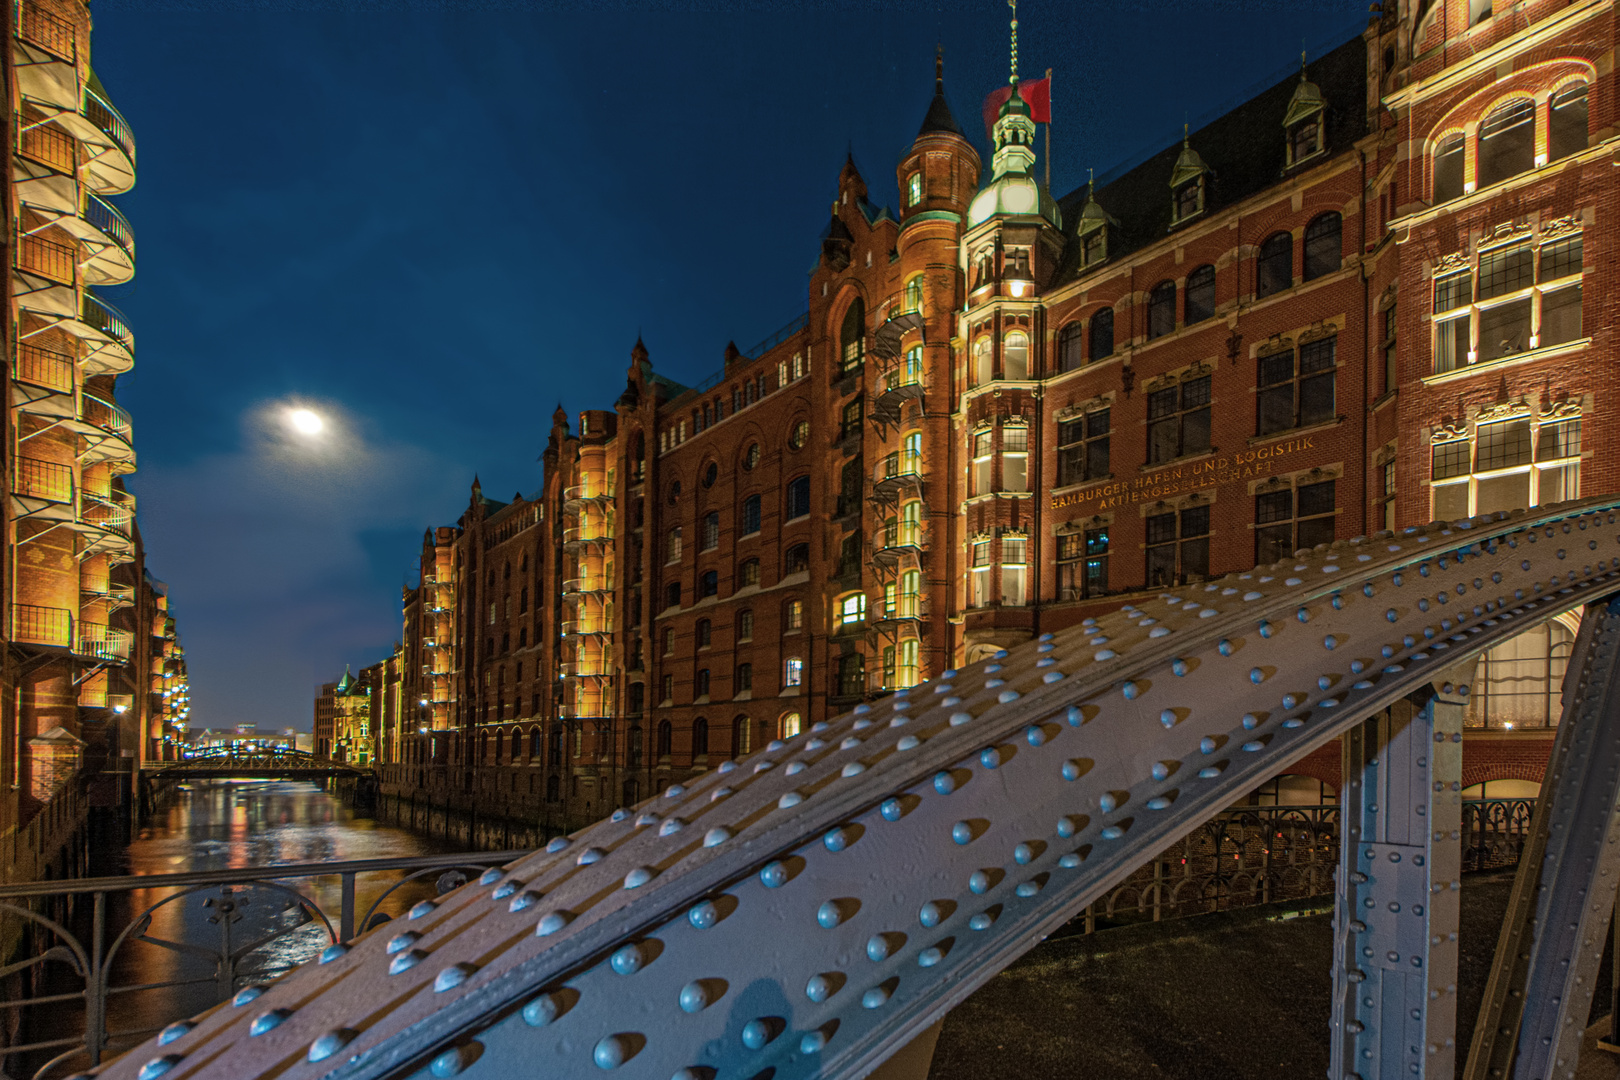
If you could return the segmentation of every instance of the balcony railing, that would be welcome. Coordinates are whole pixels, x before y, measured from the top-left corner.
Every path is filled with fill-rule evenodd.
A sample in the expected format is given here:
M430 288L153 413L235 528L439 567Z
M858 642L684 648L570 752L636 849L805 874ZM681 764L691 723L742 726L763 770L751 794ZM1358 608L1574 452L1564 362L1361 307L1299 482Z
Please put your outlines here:
M19 457L16 461L16 475L12 491L19 496L44 500L55 503L71 504L74 500L74 482L73 469L68 465L27 457Z
M117 145L133 166L136 160L136 147L133 135L122 115L95 89L87 87L85 91L82 112L86 119Z
M561 673L564 677L602 676L610 674L606 666L599 661L575 661L573 662L564 662L560 665Z
M19 381L65 394L72 394L74 387L75 361L72 356L54 351L25 341L18 344L13 376Z
M66 609L20 604L14 604L12 608L11 638L12 642L68 648L73 640L73 613Z
M108 660L128 660L131 651L132 635L127 631L93 623L81 623L77 635L77 653L84 656Z
M101 529L114 532L126 537L131 536L134 518L134 509L131 501L120 500L115 497L125 493L114 492L111 497L86 493L82 501L81 516L85 523Z
M35 274L64 285L72 285L76 282L77 250L72 246L49 240L37 235L26 235L19 238L17 249L17 266L19 270Z
M82 398L82 417L85 422L127 440L131 437L131 421L128 413L116 404L91 394L85 393Z
M30 3L19 3L16 12L16 25L17 35L21 40L38 47L68 62L76 61L76 37L74 24Z
M87 289L84 295L81 316L82 321L122 346L132 354L134 350L133 335L123 314L115 307Z
M87 192L82 213L84 220L108 237L134 261L135 245L132 228L126 217L113 206L95 194Z
M19 140L19 150L22 155L47 167L60 174L71 176L76 174L79 154L77 140L69 133L55 123L41 123L22 131Z

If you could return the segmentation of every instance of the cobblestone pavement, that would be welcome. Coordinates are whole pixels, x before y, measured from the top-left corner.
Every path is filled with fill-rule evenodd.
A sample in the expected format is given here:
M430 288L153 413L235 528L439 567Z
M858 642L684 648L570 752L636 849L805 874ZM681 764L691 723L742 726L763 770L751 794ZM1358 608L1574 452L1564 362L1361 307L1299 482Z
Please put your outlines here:
M1042 1080L1317 1080L1327 1072L1331 950L1329 898L1105 930L1092 936L1053 937L997 977L946 1017L929 1080L977 1080L997 1076ZM1468 1045L1512 883L1511 872L1474 875L1465 880L1461 909L1459 983L1459 1069ZM1620 1080L1620 1057L1591 1049L1583 1054L1580 1080ZM1606 1016L1609 1004L1601 993L1593 1013ZM1598 984L1610 985L1608 958Z

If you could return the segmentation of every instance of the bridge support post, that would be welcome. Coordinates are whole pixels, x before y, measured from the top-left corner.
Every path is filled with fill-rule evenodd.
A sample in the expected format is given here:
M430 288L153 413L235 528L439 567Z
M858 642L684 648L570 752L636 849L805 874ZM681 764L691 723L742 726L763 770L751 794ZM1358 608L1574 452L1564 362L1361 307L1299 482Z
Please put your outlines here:
M1461 734L1465 697L1452 682L1444 679L1357 726L1347 736L1341 803L1341 852L1336 883L1330 1080L1450 1080L1455 1074L1457 939L1460 894Z

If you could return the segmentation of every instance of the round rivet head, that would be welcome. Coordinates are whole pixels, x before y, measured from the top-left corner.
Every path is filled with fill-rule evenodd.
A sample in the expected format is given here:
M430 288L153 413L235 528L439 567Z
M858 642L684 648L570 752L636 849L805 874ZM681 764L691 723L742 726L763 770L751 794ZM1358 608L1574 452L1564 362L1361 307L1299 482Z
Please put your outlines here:
M391 955L401 952L409 948L421 938L422 934L412 931L405 931L390 939L385 949L386 954Z
M1189 666L1184 659L1178 658L1172 662L1171 669L1174 675L1181 677L1185 676L1189 670Z
M565 1012L565 1000L557 993L545 993L527 1003L520 1012L524 1022L531 1027L546 1027Z
M1223 657L1227 657L1231 656L1234 650L1231 640L1222 638L1217 645L1217 650Z
M441 1080L458 1075L477 1060L481 1053L481 1046L476 1043L467 1043L444 1051L432 1059L429 1069L431 1075Z
M676 798L684 794L686 790L684 786L680 784L672 784L666 790L664 794L666 798Z
M1072 816L1063 816L1058 819L1056 832L1060 838L1070 838L1078 832L1082 824L1079 818Z
M1047 736L1045 730L1038 725L1031 725L1026 729L1025 736L1026 742L1032 747L1038 747L1044 744L1047 740Z
M1150 774L1154 780L1161 781L1167 779L1170 773L1169 767L1166 763L1162 762L1155 762L1151 767Z
M679 992L678 1003L682 1011L691 1014L700 1012L712 1003L709 989L700 981L692 981L685 985Z
M960 726L969 723L974 719L970 712L961 711L952 714L950 718L950 726Z
M233 1006L241 1007L255 1000L264 993L265 988L261 986L249 986L239 991L232 999Z
M644 885L653 879L658 872L654 867L642 866L631 870L623 880L623 889L635 889Z
M486 886L491 885L500 880L504 875L504 871L497 867L493 867L486 870L479 878L479 883Z
M992 882L989 874L983 870L977 870L970 875L969 882L970 891L982 895L990 889Z
M927 928L936 927L946 916L945 910L938 902L928 901L920 908L918 918L921 925Z
M491 892L491 899L496 900L505 899L515 893L518 889L522 887L522 882L514 880L510 880L503 883Z
M355 1038L358 1033L351 1029L332 1029L313 1041L308 1049L306 1057L309 1062L319 1062L335 1054Z
M1064 761L1061 769L1061 773L1065 780L1072 781L1076 780L1084 774L1084 770L1080 762L1075 760Z
M773 1026L767 1019L757 1018L747 1022L744 1026L741 1035L741 1040L748 1049L756 1051L762 1049L774 1039L776 1033Z
M993 924L995 920L995 916L989 912L982 912L976 914L969 919L969 929L976 931L983 931L989 929Z
M167 1045L179 1039L196 1027L196 1021L183 1020L172 1023L163 1029L157 1040L159 1046Z
M1258 667L1253 667L1249 673L1249 678L1251 683L1258 684L1264 681L1264 671Z
M435 979L434 986L434 993L443 993L460 986L478 970L477 965L463 962L453 965L439 972Z
M719 920L720 913L718 907L714 902L706 900L694 905L688 912L688 920L693 927L700 930L712 928Z
M944 950L939 947L929 947L922 950L919 954L917 960L919 966L926 968L935 966L943 960L945 955Z
M1099 799L1099 807L1102 812L1109 813L1117 808L1117 799L1115 795L1111 793L1104 793Z
M866 954L871 961L880 962L888 958L892 951L891 942L887 936L879 934L870 937L865 947Z
M569 847L571 842L569 838L564 836L558 836L549 841L545 850L549 853L555 854Z
M645 964L646 956L644 949L639 943L633 943L622 946L610 956L610 967L616 974L623 975L633 974L640 970Z
M1016 895L1022 898L1029 898L1038 894L1042 887L1042 882L1034 879L1020 883L1015 890Z
M731 838L733 834L729 828L722 826L717 826L706 832L704 840L704 847L708 848L717 846Z
M1162 725L1168 728L1173 728L1178 720L1177 715L1175 711L1171 709L1165 709L1161 711L1159 718Z
M805 800L803 793L795 790L784 793L778 800L778 807L782 809L786 809L799 804Z
M318 963L323 965L334 961L345 955L349 950L349 946L338 943L330 945L323 949L319 957Z
M921 744L921 740L915 735L907 735L901 737L896 744L896 749L902 751L913 749Z
M524 910L535 905L542 899L544 894L535 890L527 890L509 900L508 911L514 913Z
M428 953L420 949L412 949L394 957L387 968L390 975L397 975L409 970L428 957Z
M824 1030L817 1030L805 1033L800 1041L799 1048L801 1053L808 1055L818 1053L825 1047L828 1041L828 1036Z
M580 866L592 865L605 857L608 853L605 849L593 846L580 853L576 860L576 864Z
M1027 843L1019 843L1014 850L1014 858L1015 862L1021 865L1025 865L1032 861L1036 856L1036 852L1034 847Z
M164 1075L183 1060L183 1055L177 1054L168 1054L150 1060L142 1066L138 1073L138 1080L153 1080Z
M980 765L986 769L996 769L1002 764L1003 756L999 747L989 747L981 751L979 757Z
M858 762L850 762L841 769L841 776L847 778L856 776L865 771L867 767L864 763Z
M1083 710L1078 706L1070 706L1067 710L1066 717L1068 724L1073 727L1079 727L1083 724L1085 719Z
M805 992L807 999L815 1003L821 1003L828 999L838 989L838 984L834 979L824 974L818 974L811 977L807 982Z
M1082 857L1076 853L1065 853L1059 860L1059 866L1066 869L1073 869L1079 867L1082 861Z
M553 911L542 917L537 925L536 936L545 937L556 933L566 927L571 918L571 913L563 911Z
M887 821L892 822L900 820L904 813L904 806L898 798L890 798L883 801L880 807L881 816Z
M998 696L999 703L1008 703L1018 700L1021 696L1017 690L1008 689L1001 692Z
M861 1001L863 1007L869 1010L878 1008L885 1004L890 996L890 992L885 986L877 986L866 991L863 995Z
M954 842L958 845L966 845L974 839L974 831L972 825L965 821L958 821L953 825L951 834Z
M278 1008L269 1010L257 1016L250 1024L249 1033L250 1037L256 1037L274 1029L292 1015L292 1009Z
M937 793L944 795L950 794L956 790L957 786L956 778L948 771L939 771L933 779L933 785Z
M773 861L761 869L759 873L759 878L762 884L768 888L776 888L786 883L789 876L787 868L781 861Z
M844 910L834 901L826 901L818 909L816 918L819 925L824 928L829 929L836 927L844 920Z
M621 1034L616 1034L605 1037L597 1042L593 1050L593 1061L601 1069L608 1070L620 1067L632 1056L633 1047L629 1038Z
M680 817L670 817L662 822L659 831L659 836L668 836L680 831L685 827L685 823Z
M1331 651L1336 648L1337 644L1336 636L1332 635L1327 635L1323 641L1324 648Z
M830 830L824 835L823 842L826 849L832 852L840 852L849 847L855 841L855 833L847 827L839 827Z

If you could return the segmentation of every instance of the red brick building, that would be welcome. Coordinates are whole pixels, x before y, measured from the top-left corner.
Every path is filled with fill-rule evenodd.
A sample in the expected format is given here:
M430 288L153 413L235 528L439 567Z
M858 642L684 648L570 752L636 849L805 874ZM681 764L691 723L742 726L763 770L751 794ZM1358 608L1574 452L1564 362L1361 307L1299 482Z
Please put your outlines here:
M503 505L475 490L463 520L425 538L422 588L406 595L404 696L422 715L401 720L387 791L499 792L514 814L569 828L857 704L1166 586L1288 561L1296 549L1385 529L1616 490L1620 475L1592 453L1617 419L1608 368L1614 290L1602 287L1615 234L1614 11L1603 0L1532 0L1494 15L1481 0L1390 0L1363 34L1115 178L1056 199L1037 179L1036 126L1018 93L1000 110L988 169L952 117L939 75L918 136L895 170L900 212L883 209L851 160L843 164L804 315L753 350L726 347L722 371L693 389L662 378L639 340L615 408L554 415L541 491ZM1495 651L1480 664L1467 766L1470 782L1534 779L1545 756L1572 625L1556 623ZM1337 784L1331 755L1301 765L1301 774Z

